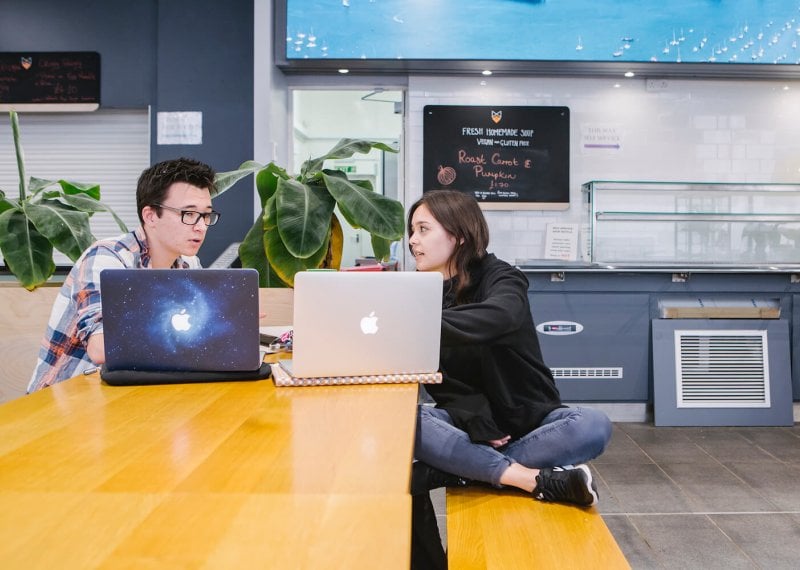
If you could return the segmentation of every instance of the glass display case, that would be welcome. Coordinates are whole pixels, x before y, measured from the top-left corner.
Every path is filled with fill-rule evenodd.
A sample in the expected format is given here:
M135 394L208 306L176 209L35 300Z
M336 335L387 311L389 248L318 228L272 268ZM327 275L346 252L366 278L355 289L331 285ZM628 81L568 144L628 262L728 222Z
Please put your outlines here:
M630 266L696 267L701 266L738 267L753 266L777 269L786 266L800 266L800 184L700 183L591 181L582 185L583 225L587 233L586 261L603 265Z

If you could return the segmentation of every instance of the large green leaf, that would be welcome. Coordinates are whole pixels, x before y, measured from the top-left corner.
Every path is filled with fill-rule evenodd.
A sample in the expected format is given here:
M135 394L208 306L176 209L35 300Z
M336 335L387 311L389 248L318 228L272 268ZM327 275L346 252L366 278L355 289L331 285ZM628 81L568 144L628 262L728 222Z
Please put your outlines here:
M250 229L241 243L238 250L240 260L243 267L253 268L259 271L259 287L285 287L287 286L278 276L267 260L263 239L264 233L264 225L263 218L260 217Z
M1 189L0 192L0 213L9 209L16 208L15 203L5 198L5 194Z
M387 198L369 189L345 179L324 174L323 179L328 190L335 199L341 211L350 224L364 229L371 233L392 241L402 238L404 230L404 209L401 203L395 200Z
M235 183L249 175L263 168L263 165L254 161L246 161L240 165L240 166L237 170L217 173L215 179L215 184L217 191L217 195L219 195L231 188Z
M293 255L286 247L281 238L276 219L277 211L277 194L276 197L268 201L266 209L264 240L264 247L270 264L282 280L293 287L294 282L294 276L297 272L319 267L325 258L328 248L328 238L325 239L321 247L310 256L303 258Z
M89 214L64 205L57 201L49 200L38 204L27 204L24 208L25 213L38 232L47 238L55 248L64 253L73 261L77 260L83 251L91 245L94 240L89 223Z
M333 159L349 158L356 153L360 153L364 154L369 153L371 149L375 148L389 152L398 152L384 143L379 142L344 138L339 141L329 152L322 156L305 161L301 167L301 177L312 176L323 168L323 164L326 160Z
M276 192L279 179L289 180L292 177L282 168L271 162L268 166L256 173L256 187L259 194L262 207L264 209L267 202Z
M98 184L87 184L76 182L71 182L63 180L59 180L58 182L65 194L70 195L86 195L96 200L100 201L100 188Z
M389 261L391 250L391 241L371 233L371 244L375 258L380 261Z
M324 187L304 184L292 179L288 180L279 179L275 196L275 206L277 210L277 228L280 234L281 241L290 254L299 258L307 258L315 254L330 237L330 220L336 202Z
M55 265L52 258L53 248L48 239L41 235L29 221L22 211L15 208L0 213L0 247L6 266L17 278L22 286L29 290L33 290L46 281L55 272Z
M33 195L40 193L43 189L57 184L57 182L55 181L37 178L32 176L29 182L29 192Z
M122 232L128 232L128 228L122 219L115 213L111 207L98 200L81 195L61 195L60 197L65 202L79 210L89 213L89 215L96 212L108 212L114 219Z

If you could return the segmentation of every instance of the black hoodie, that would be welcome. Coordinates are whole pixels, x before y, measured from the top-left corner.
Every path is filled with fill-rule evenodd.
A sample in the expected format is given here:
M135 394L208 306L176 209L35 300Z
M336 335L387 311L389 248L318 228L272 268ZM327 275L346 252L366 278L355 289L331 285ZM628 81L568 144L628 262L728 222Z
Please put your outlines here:
M563 407L549 368L544 364L528 300L528 281L522 272L491 254L487 254L470 269L471 284L468 290L468 303L455 306L451 280L444 283L440 367L444 377L442 384L425 386L438 405L448 411L456 426L467 432L473 442L484 442L510 435L515 440L538 427L546 415L556 408Z

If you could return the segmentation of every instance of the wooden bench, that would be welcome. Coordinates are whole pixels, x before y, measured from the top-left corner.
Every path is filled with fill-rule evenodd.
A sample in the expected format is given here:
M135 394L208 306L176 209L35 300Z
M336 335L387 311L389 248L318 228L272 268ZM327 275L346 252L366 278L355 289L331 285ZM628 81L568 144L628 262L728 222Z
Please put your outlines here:
M595 507L585 509L560 504L535 501L528 495L511 491L495 491L482 487L448 488L446 497L448 558L449 570L470 570L474 569L503 570L519 568L581 568L630 569L629 564Z

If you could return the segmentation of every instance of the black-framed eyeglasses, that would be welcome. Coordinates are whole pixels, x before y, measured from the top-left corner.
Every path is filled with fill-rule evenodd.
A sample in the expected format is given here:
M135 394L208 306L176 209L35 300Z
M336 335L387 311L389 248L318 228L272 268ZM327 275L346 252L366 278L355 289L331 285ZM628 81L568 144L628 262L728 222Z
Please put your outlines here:
M206 226L213 226L219 221L221 214L215 211L205 212L201 212L189 210L183 210L157 203L152 205L180 213L182 224L195 226L200 220L202 218Z

